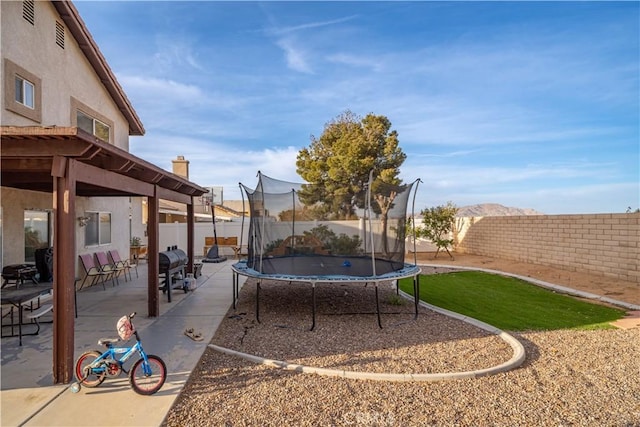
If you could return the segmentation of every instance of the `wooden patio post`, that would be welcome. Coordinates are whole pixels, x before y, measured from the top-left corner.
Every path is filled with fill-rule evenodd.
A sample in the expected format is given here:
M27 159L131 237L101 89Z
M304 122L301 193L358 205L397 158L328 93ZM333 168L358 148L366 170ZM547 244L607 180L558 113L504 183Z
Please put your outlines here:
M53 341L53 379L56 384L62 383L67 384L73 380L74 335L74 318L75 302L74 298L76 250L75 243L76 232L75 227L75 208L76 186L75 161L59 156L54 156L52 164L54 228L54 243L53 252L54 256L53 275L54 304Z
M148 221L147 225L148 237L148 250L147 254L148 274L148 317L156 317L160 316L159 293L159 208L158 187L155 186L153 197L148 197Z
M193 197L191 197L191 204L187 204L187 254L188 260L187 271L193 274L194 270L193 263L194 265L194 257L195 253L194 248L194 226L195 222L194 215L194 210Z

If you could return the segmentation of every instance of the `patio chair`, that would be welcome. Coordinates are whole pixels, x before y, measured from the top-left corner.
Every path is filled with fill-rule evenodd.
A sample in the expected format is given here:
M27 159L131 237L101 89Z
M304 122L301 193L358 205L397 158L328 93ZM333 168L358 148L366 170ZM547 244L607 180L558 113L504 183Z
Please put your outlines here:
M81 290L89 278L91 278L91 282L89 286L93 286L99 279L102 284L104 289L106 289L105 282L113 274L110 272L105 272L98 266L95 263L93 255L89 254L83 254L79 255L83 268L85 272L85 276L81 284L80 289Z
M99 266L103 272L108 272L112 274L112 282L115 278L115 282L119 287L119 282L118 278L123 271L125 271L125 267L116 265L110 262L106 252L96 252L95 255Z
M131 279L131 269L135 269L136 274L137 278L139 277L137 269L137 263L132 262L130 259L122 260L117 250L109 250L108 254L112 261L114 265L124 268L125 280L127 280L127 272L129 275L129 279Z

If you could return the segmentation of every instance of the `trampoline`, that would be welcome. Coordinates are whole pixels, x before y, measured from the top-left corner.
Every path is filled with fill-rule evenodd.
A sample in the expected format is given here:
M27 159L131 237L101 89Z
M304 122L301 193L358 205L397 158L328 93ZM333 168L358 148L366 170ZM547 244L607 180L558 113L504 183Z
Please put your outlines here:
M257 279L256 288L256 320L260 323L260 286L265 279L310 284L312 291L311 301L312 331L316 325L316 286L324 284L342 282L374 285L378 326L382 328L378 289L379 283L394 281L398 292L398 279L413 277L415 320L419 312L419 282L417 278L421 271L414 260L413 264L405 263L405 239L407 228L407 206L413 189L414 200L419 179L410 184L398 185L375 183L371 173L368 183L360 194L355 194L341 207L343 216L333 219L326 206L335 206L334 200L328 200L321 188L315 185L277 180L259 173L255 189L239 184L249 202L250 220L248 234L248 258L232 265L233 305L235 309L239 295L239 276Z

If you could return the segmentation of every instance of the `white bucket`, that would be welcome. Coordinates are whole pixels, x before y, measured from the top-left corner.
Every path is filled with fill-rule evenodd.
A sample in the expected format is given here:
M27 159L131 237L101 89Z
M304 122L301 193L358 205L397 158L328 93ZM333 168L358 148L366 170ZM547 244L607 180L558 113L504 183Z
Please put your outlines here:
M185 286L188 290L193 291L195 291L197 283L197 282L192 273L188 273L186 278L184 280Z

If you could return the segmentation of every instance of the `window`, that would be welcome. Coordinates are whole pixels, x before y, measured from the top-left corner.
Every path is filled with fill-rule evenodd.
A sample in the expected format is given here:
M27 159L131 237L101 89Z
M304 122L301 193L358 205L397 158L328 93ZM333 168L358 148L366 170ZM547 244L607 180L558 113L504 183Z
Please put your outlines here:
M35 93L35 88L33 84L27 80L19 76L15 76L15 101L29 108L34 109L35 105L34 99Z
M65 34L64 27L60 22L56 21L56 32L55 36L56 40L56 44L63 49L64 49L65 45Z
M35 253L37 249L47 248L51 246L52 241L52 229L51 212L40 210L24 210L24 240L25 262L35 262Z
M104 123L99 120L89 116L81 111L77 111L77 126L80 128L106 142L109 142L110 138L110 126Z
M41 124L42 116L42 109L41 102L42 86L41 79L5 57L4 64L4 101L5 109L34 121Z
M85 246L97 246L111 243L111 213L101 212L86 212L85 216L90 218L85 227Z

